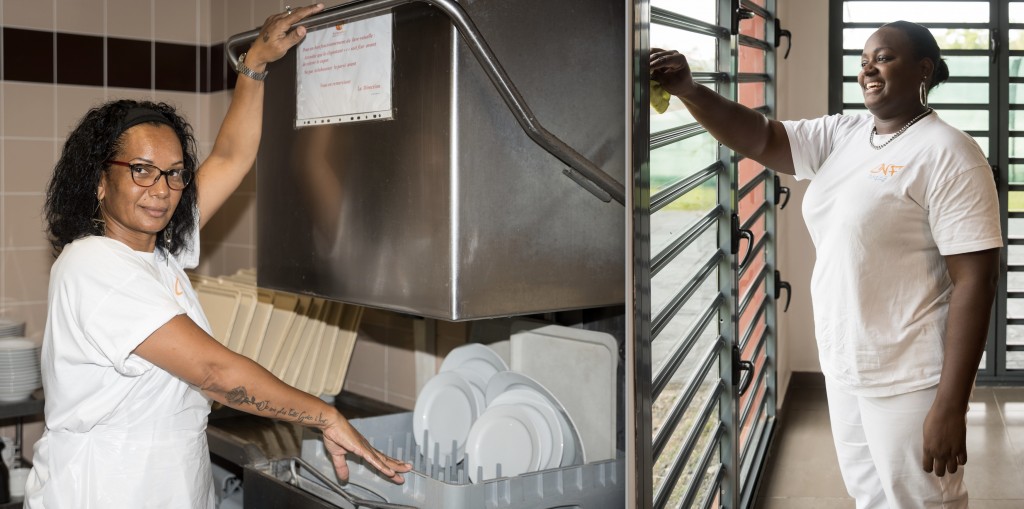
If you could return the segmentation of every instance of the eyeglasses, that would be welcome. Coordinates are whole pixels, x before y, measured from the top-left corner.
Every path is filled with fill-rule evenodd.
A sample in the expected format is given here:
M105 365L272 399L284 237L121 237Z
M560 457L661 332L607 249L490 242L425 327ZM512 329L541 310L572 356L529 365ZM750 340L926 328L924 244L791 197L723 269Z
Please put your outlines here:
M134 183L141 187L150 187L156 184L161 176L166 176L166 181L170 189L175 190L183 190L190 182L193 176L193 171L185 169L181 169L163 170L154 165L142 163L131 163L109 160L108 164L126 167L130 169L130 174Z

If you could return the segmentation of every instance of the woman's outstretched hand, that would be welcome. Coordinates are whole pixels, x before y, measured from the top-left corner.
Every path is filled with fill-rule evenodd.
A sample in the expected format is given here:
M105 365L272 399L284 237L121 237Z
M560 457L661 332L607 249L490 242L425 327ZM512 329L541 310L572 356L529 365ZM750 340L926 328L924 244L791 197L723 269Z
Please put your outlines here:
M651 79L661 84L662 88L677 97L684 97L699 86L693 81L690 68L685 56L673 50L665 50L652 47L650 55L650 67Z
M302 26L291 27L309 16L324 9L323 3L291 9L269 16L264 23L259 34L246 54L245 64L252 69L259 70L267 63L278 60L292 47L299 43L306 34L306 28Z
M337 420L323 431L323 440L333 463L339 480L347 483L349 476L349 470L346 460L346 454L351 453L360 457L386 477L397 484L405 483L401 474L409 472L413 466L390 457L372 447L368 442L344 417Z

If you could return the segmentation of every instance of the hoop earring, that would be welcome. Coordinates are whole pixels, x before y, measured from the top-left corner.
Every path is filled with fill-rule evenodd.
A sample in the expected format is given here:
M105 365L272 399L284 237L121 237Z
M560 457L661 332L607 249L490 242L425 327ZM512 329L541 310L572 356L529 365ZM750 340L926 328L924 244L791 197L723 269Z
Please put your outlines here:
M172 241L172 236L173 222L169 222L165 228L163 232L163 241L165 249L169 251L171 247Z
M920 85L919 94L921 105L926 108L928 107L928 90L926 84L926 78L922 80Z
M105 235L105 221L100 213L100 207L102 203L102 199L98 199L97 206L91 219L96 230L98 235Z

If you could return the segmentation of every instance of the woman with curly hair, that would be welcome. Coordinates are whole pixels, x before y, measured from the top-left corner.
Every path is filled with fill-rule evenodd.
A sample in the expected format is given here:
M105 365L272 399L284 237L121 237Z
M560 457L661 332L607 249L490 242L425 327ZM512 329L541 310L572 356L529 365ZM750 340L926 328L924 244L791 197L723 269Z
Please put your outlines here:
M36 443L34 466L27 482L25 504L27 508L156 507L212 508L215 502L205 430L212 400L245 412L319 428L340 479L347 479L346 453L355 453L396 483L411 467L373 449L333 406L283 383L258 364L227 349L209 335L210 328L184 270L197 265L199 231L238 186L254 162L260 138L265 64L281 57L305 35L305 27L290 27L323 7L319 4L271 16L244 58L233 99L209 157L198 166L191 127L168 104L119 100L89 111L67 140L47 190L46 216L53 247L59 255L51 270L48 313L41 363L46 400L44 436Z

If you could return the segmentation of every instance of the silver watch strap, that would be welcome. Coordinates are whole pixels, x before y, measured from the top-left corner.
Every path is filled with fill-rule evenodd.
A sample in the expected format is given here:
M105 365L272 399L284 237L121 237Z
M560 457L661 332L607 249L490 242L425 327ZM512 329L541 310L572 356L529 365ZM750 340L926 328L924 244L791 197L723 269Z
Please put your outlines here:
M257 72L245 65L244 60L247 53L243 53L239 58L235 71L257 81L263 81L270 71Z

